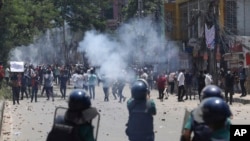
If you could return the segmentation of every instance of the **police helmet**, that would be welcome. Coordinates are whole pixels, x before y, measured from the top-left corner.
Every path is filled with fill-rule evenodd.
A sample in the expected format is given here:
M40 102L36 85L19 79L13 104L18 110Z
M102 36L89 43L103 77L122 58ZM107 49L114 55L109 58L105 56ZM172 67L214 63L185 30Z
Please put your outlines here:
M70 110L79 111L84 110L90 107L91 106L91 102L89 97L87 95L85 91L80 89L76 89L74 90L70 93L68 105Z
M131 89L132 97L137 100L142 100L146 99L146 98L149 93L148 82L147 84L146 80L142 79L137 79L139 80L136 80L133 84Z
M204 87L201 93L202 94L202 98L201 99L203 100L210 97L218 97L222 99L224 99L223 94L222 96L222 91L218 86L214 85L206 85L208 86Z
M211 124L225 122L227 118L229 118L231 116L231 112L230 108L226 102L222 99L217 97L209 97L211 98L207 98L202 101L200 106L201 106L202 113L202 117L203 119L206 124Z

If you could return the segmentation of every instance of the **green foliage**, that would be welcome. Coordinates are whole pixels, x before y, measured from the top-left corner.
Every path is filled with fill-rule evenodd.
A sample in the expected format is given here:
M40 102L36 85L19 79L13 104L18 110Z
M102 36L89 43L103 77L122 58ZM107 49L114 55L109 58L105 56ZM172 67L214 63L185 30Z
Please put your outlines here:
M156 11L157 9L158 11L159 4L162 4L162 0L142 0L143 2L143 8L144 16L150 16L148 15L154 16ZM137 16L138 6L138 0L129 0L128 3L128 5L123 8L123 14L125 18L125 20L128 20L132 18Z
M2 88L0 90L0 99L9 99L9 101L12 97L12 93L11 88L9 85L7 88L7 84L4 82L2 82Z
M17 46L23 45L27 45L31 43L32 43L34 36L47 29L53 27L53 25L51 22L58 14L53 4L50 0L42 0L38 1L30 0L7 0L9 1L5 1L0 13L0 47L1 51L0 56L0 60L2 60L6 61L8 58L8 54L11 49Z
M109 3L112 0L76 0L72 1L66 0L54 0L54 3L57 8L60 12L60 16L56 20L57 24L61 26L63 23L63 18L67 22L73 31L77 31L79 30L84 31L89 30L94 28L97 30L103 31L105 29L106 25L105 19L103 15L102 14L103 10L107 8Z
M2 6L0 10L0 61L6 62L8 59L8 55L11 50L12 49L18 46L27 45L33 42L34 37L44 32L49 28L58 27L62 27L65 20L74 32L80 30L84 32L93 28L100 31L105 31L106 25L105 18L103 12L110 5L113 0L6 0Z

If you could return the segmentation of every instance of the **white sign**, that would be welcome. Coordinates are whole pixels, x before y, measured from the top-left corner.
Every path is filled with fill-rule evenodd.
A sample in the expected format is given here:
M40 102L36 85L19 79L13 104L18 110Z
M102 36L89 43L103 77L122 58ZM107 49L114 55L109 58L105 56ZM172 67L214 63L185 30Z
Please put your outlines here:
M13 72L24 72L24 62L11 61L10 64L10 71Z

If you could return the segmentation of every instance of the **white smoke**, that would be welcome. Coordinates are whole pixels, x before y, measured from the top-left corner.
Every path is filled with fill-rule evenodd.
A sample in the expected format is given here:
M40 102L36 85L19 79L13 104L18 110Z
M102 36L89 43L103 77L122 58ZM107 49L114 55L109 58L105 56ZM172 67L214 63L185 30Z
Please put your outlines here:
M61 51L63 38L62 35L62 30L58 28L48 30L42 35L36 38L33 43L27 46L20 46L13 49L10 53L10 61L21 61L35 65L45 64L60 63L64 63L62 62L63 54L59 51Z
M128 23L122 24L114 34L106 34L100 33L94 30L86 32L83 40L79 43L78 52L85 52L85 54L88 59L90 64L94 66L100 66L100 71L105 74L115 76L119 76L122 70L135 63L142 65L149 64L165 64L165 71L167 71L167 62L175 57L174 61L178 62L177 51L177 47L176 47L168 42L158 33L157 34L156 25L149 18L145 18L141 19L136 19L132 20Z

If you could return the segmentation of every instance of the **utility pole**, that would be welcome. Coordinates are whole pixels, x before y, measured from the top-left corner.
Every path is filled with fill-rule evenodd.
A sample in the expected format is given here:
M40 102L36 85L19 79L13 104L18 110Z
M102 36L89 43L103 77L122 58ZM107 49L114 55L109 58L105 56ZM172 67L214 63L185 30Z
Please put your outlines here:
M63 30L62 28L63 32L63 44L62 42L63 46L63 50L62 48L64 56L64 60L67 65L68 61L68 53L66 39L66 31L65 20L66 8L66 4L65 0L63 0L62 8L63 10L62 9L63 13L62 11L63 22L62 20L63 24L62 22L63 28L62 26Z
M209 24L214 26L215 30L214 48L209 50L209 56L208 72L213 76L215 84L216 82L217 84L217 62L216 58L217 48L219 44L219 30L218 11L219 1L215 0L209 2L209 6L207 18L209 19L209 17L211 21L207 21L208 26Z
M140 19L142 17L144 13L143 8L143 0L138 0L138 8L137 13Z

